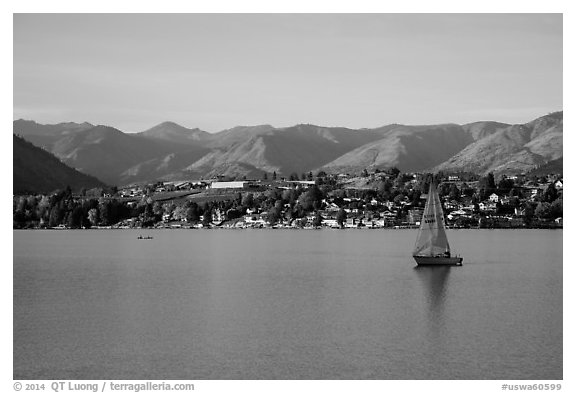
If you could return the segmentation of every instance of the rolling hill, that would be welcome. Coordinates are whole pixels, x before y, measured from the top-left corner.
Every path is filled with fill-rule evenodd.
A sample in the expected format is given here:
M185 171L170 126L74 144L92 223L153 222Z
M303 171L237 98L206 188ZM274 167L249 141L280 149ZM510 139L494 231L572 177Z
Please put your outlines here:
M435 171L440 170L447 171L456 170L471 171L482 174L493 172L498 174L503 173L521 173L526 172L549 161L562 157L563 143L563 112L557 112L539 118L528 123L519 125L512 125L494 130L491 134L479 139L462 150L446 161L434 167Z
M389 126L374 130L381 135L380 139L362 146L347 153L322 167L326 172L358 172L365 168L376 168L397 167L404 171L421 171L443 162L451 157L473 142L473 137L460 126L452 124L432 126L407 126L401 125Z
M203 173L214 174L215 169L219 171L230 172L227 168L242 163L246 175L250 176L264 171L271 173L275 171L280 174L288 175L294 172L299 173L318 168L351 150L380 137L374 132L364 132L343 128L332 128L309 125L296 125L298 126L277 129L267 126L244 127L217 134L211 144L214 148L211 152L198 161L189 166L187 170Z

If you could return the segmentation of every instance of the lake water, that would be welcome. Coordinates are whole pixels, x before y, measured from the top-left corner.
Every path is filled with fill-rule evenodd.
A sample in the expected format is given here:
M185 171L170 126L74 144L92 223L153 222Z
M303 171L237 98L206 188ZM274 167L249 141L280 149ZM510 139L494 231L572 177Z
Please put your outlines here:
M14 379L562 379L562 230L448 230L452 248L464 256L463 267L416 268L410 255L416 236L415 230L82 230L74 231L14 231ZM139 234L153 236L154 240L136 240Z

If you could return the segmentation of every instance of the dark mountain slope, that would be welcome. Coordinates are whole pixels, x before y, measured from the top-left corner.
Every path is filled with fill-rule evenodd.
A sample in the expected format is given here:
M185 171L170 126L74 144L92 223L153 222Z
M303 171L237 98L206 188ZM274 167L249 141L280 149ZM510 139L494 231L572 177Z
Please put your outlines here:
M40 193L47 193L70 186L72 190L77 191L83 188L105 187L104 183L93 177L79 172L63 164L60 160L50 153L36 146L20 137L13 135L13 194Z

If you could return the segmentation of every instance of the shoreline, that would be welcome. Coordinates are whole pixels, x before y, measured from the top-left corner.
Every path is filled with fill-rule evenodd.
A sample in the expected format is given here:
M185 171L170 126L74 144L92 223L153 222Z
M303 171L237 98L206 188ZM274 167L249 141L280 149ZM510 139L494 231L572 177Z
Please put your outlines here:
M307 227L303 228L291 227L276 227L278 228L268 227L259 228L253 227L215 227L206 228L186 227L177 227L169 228L163 227L159 228L151 227L102 227L80 228L13 228L13 231L44 230L47 231L73 231L96 230L418 230L418 226L379 227L377 228L365 227L355 228ZM532 227L497 227L489 228L473 227L451 228L447 227L446 230L520 230L524 229L551 230L563 229L563 226L536 226Z

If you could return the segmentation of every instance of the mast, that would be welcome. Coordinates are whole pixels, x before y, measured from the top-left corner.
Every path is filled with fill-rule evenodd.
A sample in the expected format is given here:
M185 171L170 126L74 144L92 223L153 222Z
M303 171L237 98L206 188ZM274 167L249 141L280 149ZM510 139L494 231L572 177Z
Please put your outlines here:
M415 256L434 256L442 254L450 250L445 230L442 206L437 190L436 185L432 182L430 186L425 207L422 218L413 254Z

